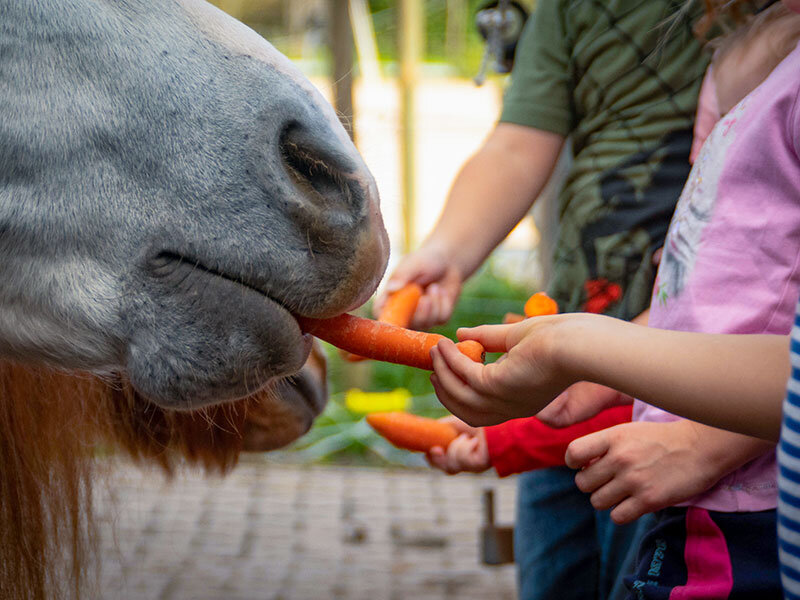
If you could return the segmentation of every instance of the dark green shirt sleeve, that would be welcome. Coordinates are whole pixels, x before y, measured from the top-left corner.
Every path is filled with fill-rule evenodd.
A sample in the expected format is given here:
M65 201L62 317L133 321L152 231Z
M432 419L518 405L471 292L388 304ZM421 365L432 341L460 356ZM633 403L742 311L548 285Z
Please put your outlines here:
M568 45L563 12L568 3L561 0L539 0L535 10L526 24L516 51L515 62L511 77L511 84L505 95L500 121L527 126L567 136L574 127L573 105L572 98L573 83L570 65L571 50Z

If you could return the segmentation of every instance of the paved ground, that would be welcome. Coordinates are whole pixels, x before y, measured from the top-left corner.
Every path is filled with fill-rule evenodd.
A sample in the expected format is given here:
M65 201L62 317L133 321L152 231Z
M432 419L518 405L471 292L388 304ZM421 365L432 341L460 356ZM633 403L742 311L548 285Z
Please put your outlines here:
M481 491L488 486L497 490L499 521L509 521L513 515L514 481L472 476L448 477L423 470L388 470L342 467L310 467L283 465L258 459L244 462L229 477L207 479L198 474L185 474L167 484L161 476L125 466L117 470L98 502L103 538L103 574L99 597L104 599L147 600L203 599L344 600L514 599L514 572L512 566L490 567L479 565L478 542Z

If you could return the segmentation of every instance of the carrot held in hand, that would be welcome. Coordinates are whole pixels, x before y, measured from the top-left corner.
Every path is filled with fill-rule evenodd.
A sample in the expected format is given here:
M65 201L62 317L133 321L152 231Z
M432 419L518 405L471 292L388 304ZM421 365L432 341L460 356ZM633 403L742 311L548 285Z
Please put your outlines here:
M458 433L454 427L448 423L403 412L384 412L382 413L372 413L366 416L367 423L381 435L394 445L400 448L413 451L428 452L436 445L446 449L451 442L458 437Z
M406 328L408 327L410 323L420 299L424 292L423 288L417 283L410 283L399 289L388 296L385 303L378 316L378 321ZM343 358L350 362L358 362L366 359L366 357L344 351Z
M524 308L524 313L527 318L538 316L553 315L558 313L558 304L544 292L540 292L531 296L526 302Z
M423 287L416 283L410 283L388 296L385 303L378 316L378 320L385 323L407 328L409 325L419 302L424 292Z
M348 314L343 314L329 319L317 319L302 317L296 317L301 329L343 350L369 358L429 370L433 369L430 351L444 336L437 334L415 331L389 324ZM471 340L455 344L461 352L476 362L483 362L485 352L481 344Z

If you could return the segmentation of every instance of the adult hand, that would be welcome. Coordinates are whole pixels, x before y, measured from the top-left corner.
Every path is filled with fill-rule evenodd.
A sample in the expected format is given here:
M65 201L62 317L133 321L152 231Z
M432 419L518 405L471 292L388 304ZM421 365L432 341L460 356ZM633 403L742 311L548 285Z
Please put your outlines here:
M440 419L454 426L461 435L450 443L446 450L438 446L431 449L427 456L428 464L449 474L456 474L462 472L472 472L479 473L488 470L491 466L486 439L482 428L474 428L455 417L451 416Z
M591 503L598 511L613 507L610 518L619 524L629 523L644 514L678 504L708 490L725 475L773 447L769 443L698 424L687 419L666 423L637 422L618 425L577 439L568 446L566 454L566 465L580 470L574 479L579 489L591 494Z
M448 258L443 250L429 246L424 246L417 251L406 256L391 275L383 292L376 299L373 309L376 316L380 313L388 295L410 283L418 283L424 288L424 292L418 304L410 325L414 329L423 330L447 322L450 318L462 288L463 278L458 268Z

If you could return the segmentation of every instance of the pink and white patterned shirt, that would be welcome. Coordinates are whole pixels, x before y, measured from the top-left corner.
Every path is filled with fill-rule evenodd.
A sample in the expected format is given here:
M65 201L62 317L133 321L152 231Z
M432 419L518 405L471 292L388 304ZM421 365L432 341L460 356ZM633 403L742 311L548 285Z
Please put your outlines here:
M792 326L800 272L800 113L797 102L800 91L800 46L775 68L769 77L716 124L698 156L673 216L654 288L649 325L656 328L696 332L744 334L788 334ZM731 512L773 509L777 504L777 480L775 452L769 452L723 478L714 488L684 504L712 510ZM633 420L664 422L679 419L671 414L636 400Z

